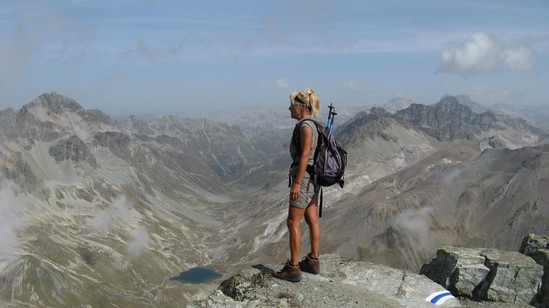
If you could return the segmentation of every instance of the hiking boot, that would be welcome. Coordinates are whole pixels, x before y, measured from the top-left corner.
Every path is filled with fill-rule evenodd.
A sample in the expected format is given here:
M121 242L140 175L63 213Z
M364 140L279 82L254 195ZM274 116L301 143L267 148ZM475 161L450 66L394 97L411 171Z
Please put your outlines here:
M281 279L293 282L298 282L302 279L301 273L300 266L291 264L290 260L288 260L282 270L274 274L275 277Z
M302 271L317 275L320 271L320 263L318 259L319 258L314 258L309 255L311 254L307 254L299 263L299 267Z

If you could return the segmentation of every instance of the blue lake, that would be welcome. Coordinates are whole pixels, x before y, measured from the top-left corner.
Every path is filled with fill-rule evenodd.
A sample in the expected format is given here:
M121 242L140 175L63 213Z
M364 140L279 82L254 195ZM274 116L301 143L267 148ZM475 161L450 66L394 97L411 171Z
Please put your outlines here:
M170 278L170 280L174 280L179 281L184 283L199 284L208 282L222 277L222 275L214 270L206 268L200 267L195 267L181 273L177 276Z

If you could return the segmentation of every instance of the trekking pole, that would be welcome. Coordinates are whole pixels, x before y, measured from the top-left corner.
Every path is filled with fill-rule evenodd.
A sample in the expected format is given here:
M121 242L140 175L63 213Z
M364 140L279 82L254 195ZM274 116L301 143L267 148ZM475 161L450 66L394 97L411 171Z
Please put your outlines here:
M328 105L329 111L328 115L327 128L330 128L331 124L331 119L332 121L331 117L332 111L335 107L334 108L332 103L330 103L329 107Z
M338 114L335 111L335 107L333 107L332 102L329 107L328 105L329 110L328 121L327 127L329 131L330 135L332 133L334 117L334 116Z

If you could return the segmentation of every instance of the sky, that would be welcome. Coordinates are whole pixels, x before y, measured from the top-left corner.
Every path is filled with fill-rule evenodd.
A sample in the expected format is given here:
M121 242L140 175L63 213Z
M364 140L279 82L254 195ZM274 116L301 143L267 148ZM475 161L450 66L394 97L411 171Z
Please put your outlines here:
M518 105L549 105L549 1L545 0L316 0L244 0L240 1L186 0L0 0L0 110L9 107L18 109L43 93L55 92L74 99L86 109L99 109L109 114L131 114L148 113L184 115L195 112L226 111L250 107L287 106L289 93L311 87L317 92L323 105L356 106L382 105L393 98L405 98L421 104L434 104L445 95L468 95L475 101L487 106L499 103Z

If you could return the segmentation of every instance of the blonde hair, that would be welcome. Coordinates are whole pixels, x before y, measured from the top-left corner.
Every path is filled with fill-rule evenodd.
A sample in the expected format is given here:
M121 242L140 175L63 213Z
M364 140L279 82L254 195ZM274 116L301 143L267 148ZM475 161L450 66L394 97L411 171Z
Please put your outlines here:
M301 104L305 105L314 118L318 117L321 108L320 101L315 91L310 88L308 88L300 92L292 92L290 95L290 100L291 104Z

